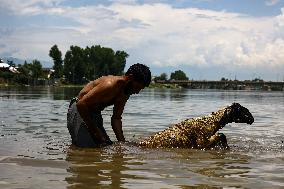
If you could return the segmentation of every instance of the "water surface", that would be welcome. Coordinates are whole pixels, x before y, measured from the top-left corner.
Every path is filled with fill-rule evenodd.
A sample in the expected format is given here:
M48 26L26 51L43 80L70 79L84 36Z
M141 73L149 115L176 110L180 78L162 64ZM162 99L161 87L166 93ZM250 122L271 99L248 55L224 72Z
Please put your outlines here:
M70 146L70 138L66 126L66 113L69 99L77 94L80 88L55 88L51 87L39 88L6 88L0 88L0 188L73 188L198 188L284 188L284 143L284 96L283 92L191 90L183 89L146 89L138 95L132 96L126 106L123 116L123 125L125 137L130 141L137 141L184 119L206 115L234 102L238 102L249 109L255 118L255 123L251 125L231 123L221 131L226 134L231 151L211 150L206 151L189 149L150 149L140 148L129 143L123 144L116 143L115 145L99 149L81 149ZM107 107L103 113L105 127L111 138L115 140L110 124L110 118L112 114L112 107Z

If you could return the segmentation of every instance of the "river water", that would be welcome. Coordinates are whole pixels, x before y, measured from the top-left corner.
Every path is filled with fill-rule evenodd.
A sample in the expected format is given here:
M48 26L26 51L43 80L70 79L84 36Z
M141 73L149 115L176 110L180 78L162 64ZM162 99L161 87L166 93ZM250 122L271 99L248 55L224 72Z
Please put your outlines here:
M227 137L230 150L209 150L205 151L190 149L150 149L140 148L130 143L118 144L100 149L81 149L70 146L70 138L66 126L66 113L69 99L77 94L80 88L55 88L51 87L39 88L15 88L1 87L0 92L0 188L42 189L49 188L57 189L64 188L76 189L93 188L209 188L284 188L284 92L236 91L224 91L176 89L146 89L139 94L130 97L123 115L124 133L127 140L136 141L162 130L185 119L205 115L236 102L248 108L254 116L256 122L251 125L231 123L221 130ZM111 138L115 140L110 124L112 107L108 107L103 111L104 125Z

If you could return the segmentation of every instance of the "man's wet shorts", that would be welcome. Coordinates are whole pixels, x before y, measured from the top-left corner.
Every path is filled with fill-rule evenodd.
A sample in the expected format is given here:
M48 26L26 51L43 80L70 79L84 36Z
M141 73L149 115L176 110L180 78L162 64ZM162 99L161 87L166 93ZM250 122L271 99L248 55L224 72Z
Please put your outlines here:
M79 113L77 109L76 103L77 99L72 99L69 106L67 116L67 127L71 136L72 141L72 145L73 144L79 147L97 147L99 146L99 142L93 137L92 136L87 129L86 125ZM103 121L102 117L101 112L91 112L91 116L92 120L99 129L107 135L105 130L103 126Z

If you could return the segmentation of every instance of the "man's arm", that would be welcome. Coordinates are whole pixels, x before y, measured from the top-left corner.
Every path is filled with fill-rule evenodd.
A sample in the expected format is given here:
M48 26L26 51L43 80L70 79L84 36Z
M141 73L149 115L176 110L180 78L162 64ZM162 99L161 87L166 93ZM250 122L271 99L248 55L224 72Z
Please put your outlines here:
M122 117L121 116L123 112L125 104L128 98L126 99L114 104L113 110L113 114L111 118L111 122L112 128L115 134L118 141L125 142L125 138L123 134L122 125L122 120L121 122Z
M116 136L117 140L121 142L125 142L125 138L123 134L122 125L122 123L121 118L116 118L112 117L111 120L112 128Z

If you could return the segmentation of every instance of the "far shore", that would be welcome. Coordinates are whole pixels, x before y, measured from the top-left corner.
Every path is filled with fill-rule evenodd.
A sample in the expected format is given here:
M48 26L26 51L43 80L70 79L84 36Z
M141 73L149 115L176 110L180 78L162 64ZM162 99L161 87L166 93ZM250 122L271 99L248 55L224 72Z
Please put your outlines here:
M267 91L284 91L284 82L261 81L254 82L256 81L205 81L207 80L201 81L186 80L182 80L180 81L158 81L150 83L149 88L172 89L178 89L182 88L193 89L202 89L206 90L210 89L221 90L244 90ZM0 87L42 87L46 86L57 87L70 88L74 87L83 88L85 84L68 84L56 83L52 85L22 85L15 83L0 83Z
M12 84L4 83L0 83L0 87L42 87L46 86L53 87L72 88L74 87L78 88L82 88L86 85L84 84L64 84L48 85L26 85ZM176 84L165 84L155 83L151 83L148 88L158 88L173 89L182 88L182 87Z

